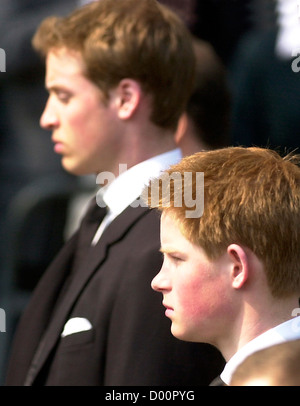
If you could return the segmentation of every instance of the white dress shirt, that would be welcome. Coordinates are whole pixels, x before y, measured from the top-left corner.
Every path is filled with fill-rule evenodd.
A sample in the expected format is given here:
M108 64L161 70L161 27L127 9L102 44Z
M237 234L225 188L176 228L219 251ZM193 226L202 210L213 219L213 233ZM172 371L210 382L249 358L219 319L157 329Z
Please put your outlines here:
M108 213L103 220L96 233L92 242L94 246L99 240L103 232L109 224L131 204L140 196L144 188L148 185L150 180L157 177L172 165L177 163L182 159L181 149L175 149L173 150L151 158L136 165L130 168L121 174L107 186L103 187L99 193L101 193L101 197L108 209Z
M227 363L223 371L220 376L223 381L228 385L229 385L233 374L236 368L249 356L255 352L270 347L274 345L293 340L300 339L300 316L298 316L273 328L258 336L249 342L238 351Z

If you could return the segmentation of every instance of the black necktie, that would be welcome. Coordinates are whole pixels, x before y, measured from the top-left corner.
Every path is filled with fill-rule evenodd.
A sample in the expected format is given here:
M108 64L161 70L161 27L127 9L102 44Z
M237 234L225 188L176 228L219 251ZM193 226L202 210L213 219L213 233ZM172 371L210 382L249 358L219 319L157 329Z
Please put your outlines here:
M94 236L102 221L107 213L107 207L99 207L97 203L95 198L93 198L90 203L87 211L81 222L79 230L78 243L76 255L75 259L75 263L80 262L84 259L88 252L93 248L91 244Z

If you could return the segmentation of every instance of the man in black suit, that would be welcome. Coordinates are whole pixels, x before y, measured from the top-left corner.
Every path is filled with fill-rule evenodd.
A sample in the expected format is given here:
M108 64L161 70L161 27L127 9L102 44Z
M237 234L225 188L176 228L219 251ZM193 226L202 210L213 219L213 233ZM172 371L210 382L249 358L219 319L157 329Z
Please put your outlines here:
M21 321L15 338L7 378L7 385L206 385L221 371L223 360L219 353L210 346L180 342L171 336L168 323L161 310L160 297L151 291L150 282L161 266L161 256L159 252L159 216L140 202L139 196L145 184L172 163L177 162L181 156L174 143L174 132L193 85L194 57L189 33L177 17L166 8L153 0L103 0L86 5L66 18L52 17L43 21L33 40L35 48L46 57L46 88L50 94L40 122L43 127L52 131L55 152L62 156L62 165L69 172L76 175L97 174L97 183L106 185L96 196L97 204L92 204L82 222L81 226L52 263L41 280Z

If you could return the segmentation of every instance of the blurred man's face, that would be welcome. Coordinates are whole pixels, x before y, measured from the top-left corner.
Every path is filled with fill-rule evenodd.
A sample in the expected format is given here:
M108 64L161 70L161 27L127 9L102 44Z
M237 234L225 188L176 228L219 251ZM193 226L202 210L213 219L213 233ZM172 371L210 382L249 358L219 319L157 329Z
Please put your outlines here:
M83 175L93 173L98 173L105 170L110 170L110 161L118 146L116 126L116 116L112 101L104 102L103 95L98 87L84 76L84 65L79 53L71 52L65 49L60 49L49 52L46 62L46 87L49 93L49 97L40 121L42 127L52 131L52 138L55 152L62 155L62 165L69 172L78 175Z

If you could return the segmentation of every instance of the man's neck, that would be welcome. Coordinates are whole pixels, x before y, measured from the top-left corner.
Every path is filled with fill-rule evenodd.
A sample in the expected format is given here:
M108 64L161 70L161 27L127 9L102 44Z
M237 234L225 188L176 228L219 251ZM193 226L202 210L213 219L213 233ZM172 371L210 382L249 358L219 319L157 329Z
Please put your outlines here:
M243 310L239 321L238 319L231 330L233 333L222 342L218 347L222 353L226 361L227 361L238 351L249 342L260 335L273 328L289 320L293 317L293 310L299 306L298 298L296 296L291 298L274 301L273 305L271 306L259 309L248 304L247 304Z
M228 385L230 384L232 375L238 366L248 357L252 354L256 352L264 349L274 345L289 341L298 340L300 339L300 331L299 327L300 323L300 315L287 321L279 324L274 327L269 329L263 333L257 336L248 342L235 353L230 359L227 363L221 375L221 379Z
M115 164L111 171L116 177L119 173L119 163L126 164L128 169L136 165L149 159L167 152L177 148L174 138L173 132L155 127L156 130L154 134L152 129L151 130L145 128L135 135L135 133L125 135L124 138L126 141L118 157L118 163L115 159Z

